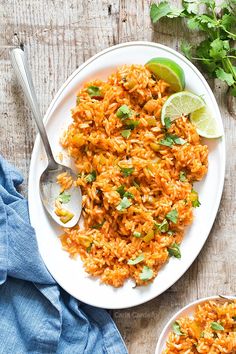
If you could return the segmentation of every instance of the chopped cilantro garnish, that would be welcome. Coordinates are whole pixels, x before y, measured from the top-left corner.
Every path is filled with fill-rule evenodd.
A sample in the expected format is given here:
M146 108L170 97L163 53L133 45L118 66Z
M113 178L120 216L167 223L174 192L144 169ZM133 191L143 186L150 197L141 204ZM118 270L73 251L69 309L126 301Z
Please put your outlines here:
M180 171L179 178L180 181L182 182L186 182L187 180L186 173L184 171Z
M125 189L124 185L122 185L120 186L115 190L120 194L121 197L123 197L125 193Z
M125 197L129 198L134 199L134 195L130 192L128 191L124 193L124 197Z
M125 191L125 189L124 185L119 186L116 190L120 195L121 197L125 197L133 199L134 197L134 196L131 192L127 191Z
M163 233L167 232L169 228L169 225L167 220L165 219L161 222L163 223L158 224L157 222L155 225L159 230L160 231Z
M175 321L172 326L173 332L178 335L181 336L185 334L181 331L181 328L178 322L176 321Z
M173 138L174 143L178 145L184 145L186 142L187 141L179 137L173 135L172 140Z
M166 135L166 137L159 142L160 145L169 146L167 147L172 147L173 143L172 137L171 139L170 137Z
M100 97L101 95L100 88L96 86L92 86L94 85L90 86L87 89L87 91L88 93L91 98L96 97Z
M216 322L212 322L211 325L211 329L216 330L214 331L220 330L218 331L223 331L224 329L224 328L220 323Z
M125 123L125 127L128 129L133 130L139 125L139 121L138 120L134 120L128 119L130 120L126 120Z
M182 145L186 143L186 140L183 139L175 135L166 133L165 138L160 141L160 144L166 146L171 147L174 145L172 144Z
M102 221L101 223L94 224L93 226L90 227L93 229L99 229L104 225L105 221L106 220Z
M119 211L122 211L126 209L132 205L132 204L127 197L123 197L121 201L117 207L115 208Z
M153 270L148 267L149 266L144 266L142 270L142 271L139 276L141 280L145 281L150 280L153 276Z
M201 204L198 198L198 195L197 190L196 192L193 188L190 195L190 199L192 203L192 206L195 207L195 208L200 206Z
M168 130L170 128L171 124L172 123L170 118L169 117L165 117L164 121L166 129Z
M116 116L122 120L124 120L131 117L132 115L132 110L125 104L120 107L119 108L116 113Z
M178 244L174 242L168 249L169 256L174 256L176 258L180 259L181 257L181 253L179 247L179 245Z
M139 232L135 231L134 233L133 231L133 236L137 238L139 238L143 235Z
M135 265L143 261L145 257L144 256L142 253L141 255L140 255L134 259L132 260L131 258L128 262L128 264L131 265Z
M87 183L91 183L96 180L96 171L93 171L85 177L85 179Z
M91 244L86 248L87 253L90 253L91 251L91 247L92 249L93 242L89 243Z
M236 320L236 316L233 316L232 318L235 322Z
M192 205L194 208L199 207L200 207L201 204L199 200L194 200L196 201L192 201Z
M120 169L124 177L128 177L130 175L134 172L134 168L133 167L129 168L126 168L120 167Z
M175 209L174 209L170 211L166 216L167 219L176 224L178 219L178 211Z
M131 133L131 129L125 129L127 130L123 130L122 129L121 134L124 138L128 139Z
M66 204L67 203L71 200L71 196L70 194L66 194L65 190L64 192L60 193L57 199L60 203Z

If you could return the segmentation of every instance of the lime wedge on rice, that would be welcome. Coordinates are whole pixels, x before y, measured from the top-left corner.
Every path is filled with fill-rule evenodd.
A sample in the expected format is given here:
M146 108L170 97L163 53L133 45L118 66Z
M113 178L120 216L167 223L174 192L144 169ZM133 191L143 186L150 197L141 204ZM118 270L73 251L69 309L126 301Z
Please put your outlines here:
M173 121L176 119L181 117L182 116L186 116L195 111L205 106L205 103L203 99L199 96L187 91L184 91L173 94L167 99L162 108L161 115L161 121L164 126L165 124L165 119L167 118L171 120L169 121Z
M217 138L221 137L223 133L222 132L219 127L216 120L215 119L206 107L206 106L203 107L195 111L190 114L190 120L192 123L197 129L198 134L203 137L208 138Z
M184 72L180 66L177 63L170 59L166 58L158 57L160 58L154 58L149 61L145 64L146 68L156 76L161 79L162 79L167 82L170 86L170 87L174 92L178 92L183 90L185 86L185 77Z

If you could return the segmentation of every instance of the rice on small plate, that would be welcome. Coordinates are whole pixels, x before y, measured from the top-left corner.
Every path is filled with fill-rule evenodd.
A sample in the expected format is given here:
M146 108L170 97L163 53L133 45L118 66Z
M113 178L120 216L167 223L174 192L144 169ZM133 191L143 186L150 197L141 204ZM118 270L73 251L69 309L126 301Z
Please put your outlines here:
M214 296L195 301L182 309L171 318L163 330L159 338L156 349L155 354L193 354L197 353L208 354L218 354L222 353L231 354L236 353L236 300L227 300L218 296Z

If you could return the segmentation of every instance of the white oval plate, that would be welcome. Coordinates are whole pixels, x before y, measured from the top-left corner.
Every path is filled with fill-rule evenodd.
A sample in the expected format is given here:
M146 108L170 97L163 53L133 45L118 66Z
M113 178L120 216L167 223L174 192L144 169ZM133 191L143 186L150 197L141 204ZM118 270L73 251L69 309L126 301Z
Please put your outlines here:
M192 317L197 306L211 300L213 301L217 300L218 301L225 302L226 300L218 296L210 296L212 297L203 298L190 303L180 310L175 314L173 316L168 322L161 333L156 347L155 354L161 354L162 352L166 347L166 342L168 338L170 331L171 333L173 323L181 317L185 317L189 316Z
M208 236L216 216L220 201L223 187L225 168L225 146L224 137L218 140L206 141L209 148L209 170L206 178L195 186L200 195L201 207L194 211L195 219L191 227L186 230L186 234L181 246L182 256L181 260L173 258L163 267L152 284L146 286L133 288L133 283L130 279L121 287L116 289L100 283L99 279L92 278L84 270L79 256L76 261L71 259L68 254L62 250L58 236L61 232L58 226L48 217L41 203L39 192L39 178L47 163L45 153L38 136L32 154L29 177L29 209L31 222L36 231L37 239L41 255L48 269L57 282L69 293L83 302L99 307L111 309L117 309L131 307L145 302L161 294L178 280L190 266L202 248ZM76 94L86 81L97 78L104 79L119 66L125 64L144 64L152 58L160 56L170 58L176 61L184 69L186 80L186 89L203 96L207 104L216 118L220 128L223 133L223 126L219 110L213 94L206 81L197 69L185 58L175 51L165 46L149 42L130 42L111 47L99 53L87 61L76 70L63 85L52 102L45 116L44 120L55 158L62 150L58 139L71 121L70 110L75 104ZM73 162L68 158L63 160L64 164L69 165Z

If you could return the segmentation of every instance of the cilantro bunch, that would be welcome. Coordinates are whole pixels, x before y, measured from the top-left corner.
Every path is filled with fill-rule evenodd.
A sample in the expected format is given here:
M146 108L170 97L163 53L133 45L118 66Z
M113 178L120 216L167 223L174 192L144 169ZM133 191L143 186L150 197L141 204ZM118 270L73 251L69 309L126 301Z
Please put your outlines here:
M173 18L184 18L189 29L195 31L200 31L205 34L205 39L195 45L186 41L181 42L181 49L184 55L190 60L194 60L198 61L206 72L211 76L226 82L229 87L229 92L232 96L236 96L236 50L235 46L236 32L236 0L226 0L219 5L213 0L183 0L181 9L173 7L166 1L162 1L158 4L152 4L150 8L150 14L152 22L155 23L164 17Z

